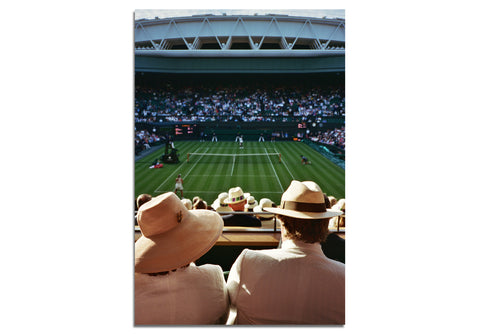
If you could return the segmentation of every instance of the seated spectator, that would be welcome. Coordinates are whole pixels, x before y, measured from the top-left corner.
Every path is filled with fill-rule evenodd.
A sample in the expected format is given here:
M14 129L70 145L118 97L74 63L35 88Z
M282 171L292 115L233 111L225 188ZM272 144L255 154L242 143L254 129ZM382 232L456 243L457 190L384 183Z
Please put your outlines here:
M224 202L230 206L234 211L243 211L248 197L250 196L250 193L243 193L243 191L240 187L236 187L234 188L230 188L228 193L228 197Z
M152 197L150 194L141 194L138 196L137 197L135 202L136 206L135 210L137 211L140 207L140 206L149 201L153 198ZM137 214L135 214L135 218L134 221L135 225L138 225L137 218Z
M245 205L244 206L244 211L247 212L253 212L253 208L258 205L258 203L255 199L254 196L249 196Z
M223 272L220 266L208 264L197 266L193 263L211 249L222 232L223 222L217 213L206 210L189 210L172 191L154 198L139 208L138 220L142 235L135 244L135 325L146 325L189 324L195 325L225 323L228 316L228 297Z
M328 198L330 202L331 206L333 206L337 203L337 199L333 196L328 196Z
M269 199L267 198L262 198L259 203L259 205L254 208L253 211L257 213L256 217L261 220L262 228L269 229L274 229L275 227L279 230L280 230L280 226L279 222L275 219L274 218L274 214L268 213L259 213L265 211L264 208L269 207L276 207L276 204Z
M228 193L224 192L222 193L220 193L217 198L212 205L213 210L220 213L231 212L233 212L233 209L225 203L225 201L228 197Z
M207 205L206 201L198 197L199 198L196 198L192 205L193 206L193 210L206 210L208 206Z
M149 194L141 194L137 197L136 202L137 210L145 203L151 200L152 198L153 197Z
M328 233L328 219L341 214L326 208L323 192L317 184L310 181L301 182L293 180L282 196L281 205L276 208L265 208L265 210L276 214L281 223L282 245L281 249L255 250L244 249L230 269L227 285L231 306L237 310L236 324L312 324L337 325L345 323L345 264L326 258L319 243L325 239Z
M325 255L329 258L340 262L345 263L345 240L341 237L334 233L329 233L324 241L321 242L322 249ZM327 209L331 208L331 204L330 200L326 201L326 205ZM341 216L337 216L329 219L329 227L330 229L331 220ZM340 211L341 210L333 209L336 211Z
M231 207L233 211L244 211L244 209L247 199L250 195L248 192L244 194L242 189L240 187L230 188L228 194L228 198L223 201ZM225 226L234 226L257 227L261 227L261 221L255 217L248 215L225 215L221 217L223 218Z
M276 207L276 206L270 199L266 198L262 198L259 203L253 210L255 212L263 212L265 207ZM268 220L273 218L274 216L273 214L267 213L261 213L263 214L259 214L255 215L261 220Z
M332 209L333 209L337 211L342 211L343 214L341 216L335 217L331 219L330 218L329 228L345 227L345 199L341 199L334 205L332 205Z
M192 210L193 206L192 201L189 199L185 198L181 200L184 205L185 205L188 210Z

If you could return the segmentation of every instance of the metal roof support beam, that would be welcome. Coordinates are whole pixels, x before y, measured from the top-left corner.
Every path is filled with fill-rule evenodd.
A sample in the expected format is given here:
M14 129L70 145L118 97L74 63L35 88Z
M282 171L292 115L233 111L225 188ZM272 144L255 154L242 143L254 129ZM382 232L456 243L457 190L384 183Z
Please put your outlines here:
M208 19L207 17L206 20L206 21L212 32L215 37L216 40L221 50L222 46L222 45L217 35L213 29L212 25Z
M157 49L161 49L162 50L167 49L168 44L166 38L170 29L172 25L172 21L170 21L167 27L167 30L163 36L163 37L160 42Z
M311 31L315 38L315 40L313 44L315 48L316 49L321 50L325 50L325 46L319 38L318 38L314 28L310 20L308 18L307 20L308 24Z
M263 42L265 38L265 37L269 31L271 26L272 26L273 20L274 19L272 19L267 27L267 29L265 33L264 33L260 42L259 41L258 49L260 49L263 44Z
M282 31L281 32L280 26L278 22L274 16L273 19L276 25L278 30L279 30L281 37L281 44L284 50L285 49L289 49L288 46L288 44L286 40L285 36Z
M258 47L254 42L247 28L247 26L241 17L240 16L241 24L242 22L244 28L247 33L249 41L249 42L251 49L256 50L258 49Z
M224 49L230 49L230 48L232 44L232 36L237 26L240 19L240 16L236 21L232 30L229 36L226 44L225 45Z
M192 48L190 44L188 42L184 37L184 36L179 30L176 24L175 20L171 20L171 21L173 24L177 32L184 42L186 46L189 50L192 50Z
M325 45L325 49L331 41L332 36L338 31L339 27L343 25L343 23L339 23L341 24L338 24L336 28L330 35Z
M307 20L306 20L297 34L297 35L293 43L292 42L290 46L289 44L289 49L293 49L293 48L296 43L298 39L300 34L302 33L307 23Z
M155 49L159 49L156 46L156 45L150 37L150 34L146 33L148 32L146 31L141 23L140 23L136 26L138 27L139 25L149 40L152 45Z

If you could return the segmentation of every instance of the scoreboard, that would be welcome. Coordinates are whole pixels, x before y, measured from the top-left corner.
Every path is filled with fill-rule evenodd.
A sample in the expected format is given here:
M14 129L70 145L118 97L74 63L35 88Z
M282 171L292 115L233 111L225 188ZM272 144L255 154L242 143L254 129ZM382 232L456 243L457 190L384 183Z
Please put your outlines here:
M181 137L184 138L195 136L196 124L178 124L176 125L175 126L175 136Z

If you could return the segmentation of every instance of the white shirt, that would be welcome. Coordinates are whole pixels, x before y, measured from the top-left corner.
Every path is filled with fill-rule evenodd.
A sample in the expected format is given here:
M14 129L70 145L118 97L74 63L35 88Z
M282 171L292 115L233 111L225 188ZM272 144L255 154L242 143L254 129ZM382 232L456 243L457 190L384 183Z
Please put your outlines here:
M236 324L345 324L345 264L326 258L319 243L311 244L298 241L284 240L281 249L255 250L244 249L231 268L227 284L231 305L237 312Z
M228 297L225 281L221 267L217 265L206 264L197 267L193 262L188 267L178 269L165 275L151 276L147 274L135 273L135 325L187 324L201 325L206 324L225 323L228 316Z

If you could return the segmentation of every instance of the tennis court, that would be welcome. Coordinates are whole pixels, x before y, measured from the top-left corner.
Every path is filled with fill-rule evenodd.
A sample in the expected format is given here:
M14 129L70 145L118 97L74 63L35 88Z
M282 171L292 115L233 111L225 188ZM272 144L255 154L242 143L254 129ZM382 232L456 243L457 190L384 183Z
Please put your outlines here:
M264 197L271 198L276 204L280 202L281 195L293 179L302 181L311 180L319 184L325 193L340 198L345 198L345 171L302 142L245 142L243 149L233 140L229 142L222 141L216 142L184 141L175 143L180 160L179 164L164 164L164 168L154 169L149 168L152 162L165 152L161 149L135 162L135 197L142 193L148 193L154 196L174 189L176 175L181 174L184 181L184 197L191 199L195 196L199 196L211 204L220 192L228 192L229 188L240 186L244 191L252 194L258 200ZM308 165L302 165L300 155L305 155L312 163Z

